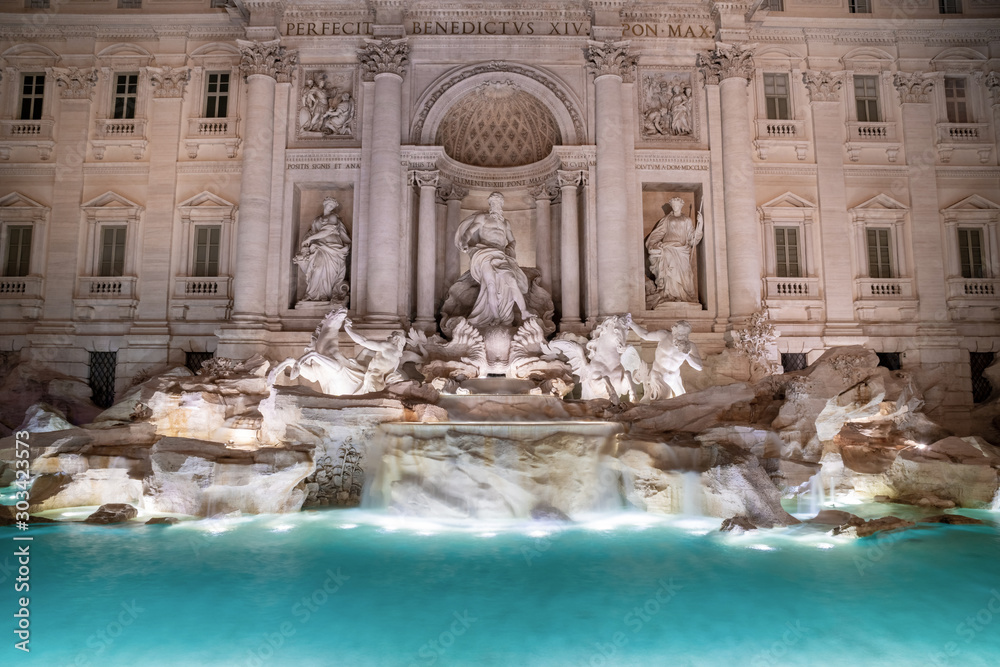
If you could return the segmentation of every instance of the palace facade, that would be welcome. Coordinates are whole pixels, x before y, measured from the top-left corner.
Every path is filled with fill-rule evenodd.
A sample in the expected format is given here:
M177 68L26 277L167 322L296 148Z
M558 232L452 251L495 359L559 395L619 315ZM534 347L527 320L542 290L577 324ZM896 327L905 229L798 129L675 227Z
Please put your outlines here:
M731 331L763 309L781 334L770 354L788 368L799 368L833 346L860 344L879 352L885 364L913 374L936 418L957 428L992 390L982 373L1000 351L1000 165L1000 11L991 0L797 0L666 2L603 0L468 2L448 0L0 0L0 248L0 340L5 351L90 380L101 400L169 363L196 366L207 357L298 356L323 315L342 303L369 337L406 327L435 331L443 302L469 262L454 241L459 223L499 191L516 240L517 259L552 296L559 330L585 332L603 316L627 312L649 329L687 320L704 355L722 350ZM332 215L347 233L339 266L316 273L321 243L312 240ZM669 257L656 224L674 221Z

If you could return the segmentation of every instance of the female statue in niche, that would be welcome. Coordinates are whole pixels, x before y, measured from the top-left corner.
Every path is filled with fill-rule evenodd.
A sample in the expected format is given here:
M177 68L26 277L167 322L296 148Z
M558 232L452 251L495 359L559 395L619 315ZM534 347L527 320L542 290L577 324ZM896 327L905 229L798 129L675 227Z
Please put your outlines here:
M348 290L345 280L347 258L350 248L350 239L340 218L334 211L340 206L335 198L328 196L323 200L323 213L315 218L308 233L300 244L300 251L293 257L293 261L304 273L306 280L306 294L303 301L325 301L343 302Z
M655 279L655 293L647 298L649 308L655 308L656 304L667 301L676 302L697 302L692 257L694 249L703 237L703 216L699 210L696 226L689 217L682 214L684 203L683 199L674 196L668 203L672 211L659 220L646 239L646 246L651 270Z
M514 237L509 224L502 211L504 197L500 192L493 192L488 199L489 211L474 214L462 221L456 233L455 242L459 249L470 254L470 275L480 286L474 307L467 319L472 326L486 326L490 325L511 326L515 320L515 305L522 319L527 319L530 315L525 302L525 295L529 289L528 278L516 262Z

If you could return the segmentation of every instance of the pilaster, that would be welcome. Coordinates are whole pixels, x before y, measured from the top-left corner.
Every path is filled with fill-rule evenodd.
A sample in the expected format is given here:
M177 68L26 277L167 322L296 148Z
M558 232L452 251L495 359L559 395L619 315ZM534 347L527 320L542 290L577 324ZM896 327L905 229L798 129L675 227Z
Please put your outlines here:
M417 239L416 312L415 327L431 334L436 329L435 308L435 272L437 239L436 200L436 191L439 179L439 171L413 171L410 175L412 185L417 186L419 193Z

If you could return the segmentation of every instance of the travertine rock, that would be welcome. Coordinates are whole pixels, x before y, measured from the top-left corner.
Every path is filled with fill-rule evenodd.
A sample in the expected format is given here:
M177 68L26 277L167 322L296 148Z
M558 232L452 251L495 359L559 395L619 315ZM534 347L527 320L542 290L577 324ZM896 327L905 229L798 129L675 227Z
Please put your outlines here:
M102 525L125 522L134 518L138 515L138 510L134 507L128 504L116 503L104 504L95 512L86 518L84 523Z

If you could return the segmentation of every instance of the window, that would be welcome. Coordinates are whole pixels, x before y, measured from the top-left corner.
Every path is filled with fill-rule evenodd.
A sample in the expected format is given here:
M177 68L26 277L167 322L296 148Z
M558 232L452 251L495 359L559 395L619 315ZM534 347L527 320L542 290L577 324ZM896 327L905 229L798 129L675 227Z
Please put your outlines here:
M113 351L107 352L90 351L89 356L89 385L92 391L92 402L100 408L108 408L114 403L116 366L117 362L117 353Z
M142 9L142 0L118 0L118 8L127 9Z
M766 8L772 11L784 11L783 0L767 0L766 4Z
M871 13L871 0L848 0L849 10L850 13Z
M789 120L789 101L788 76L785 74L765 73L763 77L767 118L771 120Z
M901 354L897 352L876 352L879 361L878 366L887 368L891 371L896 371L901 369Z
M798 228L792 227L775 227L776 276L780 277L801 277L801 273L799 257L799 249Z
M869 75L855 75L854 80L854 87L857 117L857 122L880 122L878 98L878 77Z
M219 255L221 231L221 226L195 226L194 266L193 275L197 277L214 277L219 275Z
M98 275L107 277L124 275L124 267L127 226L104 226L101 231L101 254L99 260Z
M939 13L944 14L958 14L962 13L961 0L939 0Z
M211 0L210 8L224 8L228 5L228 0Z
M185 354L185 366L195 374L197 375L202 369L202 364L214 357L214 352L197 352L187 351Z
M228 115L228 109L230 74L223 72L211 72L207 74L206 95L206 103L205 118L226 118Z
M135 119L138 83L138 74L132 74L120 74L116 76L115 83L115 90L113 114L114 119Z
M983 233L981 229L958 228L958 234L961 274L962 278L986 278L983 257Z
M29 225L25 226L12 226L7 227L7 250L4 265L4 276L11 277L23 277L29 274L31 246L33 227Z
M40 120L42 116L42 111L44 94L45 74L24 74L22 77L22 88L19 120Z
M945 77L945 99L948 123L966 123L970 122L967 110L966 85L966 80L961 77Z
M970 352L970 361L973 395L973 403L984 403L990 398L994 390L994 388L988 379L984 375L984 371L995 362L995 352L990 352L980 353L974 352Z
M804 353L780 353L781 363L785 373L800 370L807 368L807 355Z
M46 9L50 8L50 0L28 0L26 7L30 9Z
M867 238L869 277L885 279L892 278L892 264L890 248L890 230L883 228L868 228L866 232Z

